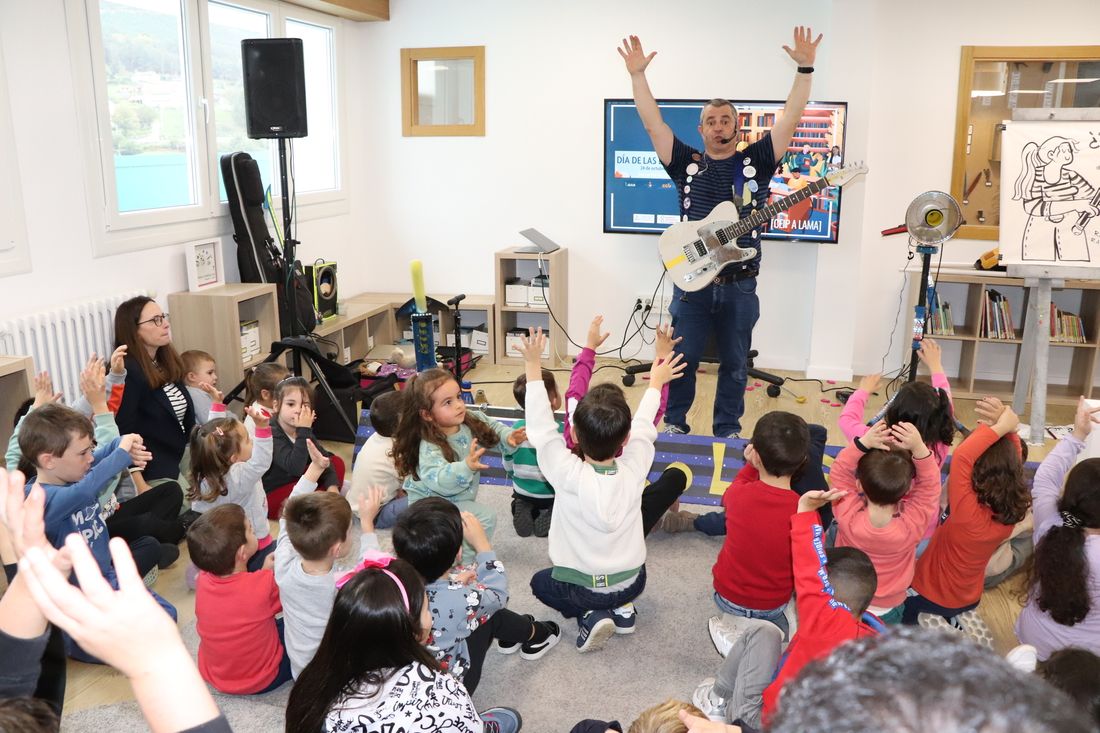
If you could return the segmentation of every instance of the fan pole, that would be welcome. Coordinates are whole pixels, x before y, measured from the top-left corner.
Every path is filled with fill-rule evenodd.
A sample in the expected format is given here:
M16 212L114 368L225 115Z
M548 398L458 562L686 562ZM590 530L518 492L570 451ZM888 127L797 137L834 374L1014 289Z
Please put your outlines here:
M911 361L909 367L908 381L912 382L916 380L919 359L917 354L924 336L928 316L927 312L931 256L937 252L937 246L920 245L915 249L922 259L921 277L914 317Z

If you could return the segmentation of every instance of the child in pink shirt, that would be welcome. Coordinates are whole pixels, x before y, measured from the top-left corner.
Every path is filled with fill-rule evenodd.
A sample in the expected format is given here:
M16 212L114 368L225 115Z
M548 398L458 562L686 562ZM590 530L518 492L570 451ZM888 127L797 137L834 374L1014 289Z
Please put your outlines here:
M887 623L900 622L907 589L914 575L916 559L916 547L939 508L940 471L933 454L918 429L910 423L902 422L890 427L881 421L842 451L831 468L832 488L849 492L833 505L838 528L836 546L852 546L861 549L871 558L878 576L878 587L869 610Z

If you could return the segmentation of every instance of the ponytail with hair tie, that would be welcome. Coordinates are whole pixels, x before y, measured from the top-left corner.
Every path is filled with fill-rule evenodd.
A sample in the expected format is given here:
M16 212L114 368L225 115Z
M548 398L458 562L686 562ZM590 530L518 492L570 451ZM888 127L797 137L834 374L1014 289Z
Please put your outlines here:
M1062 526L1067 528L1074 529L1082 528L1084 526L1084 522L1072 512L1067 510L1063 510L1059 512L1062 522Z

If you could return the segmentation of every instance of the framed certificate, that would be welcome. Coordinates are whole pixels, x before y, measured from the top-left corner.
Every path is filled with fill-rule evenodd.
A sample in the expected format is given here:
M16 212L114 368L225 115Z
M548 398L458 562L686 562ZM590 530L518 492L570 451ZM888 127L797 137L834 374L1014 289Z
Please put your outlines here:
M215 238L188 243L184 245L189 290L193 292L208 289L225 283L225 277L222 258L222 248L220 239Z

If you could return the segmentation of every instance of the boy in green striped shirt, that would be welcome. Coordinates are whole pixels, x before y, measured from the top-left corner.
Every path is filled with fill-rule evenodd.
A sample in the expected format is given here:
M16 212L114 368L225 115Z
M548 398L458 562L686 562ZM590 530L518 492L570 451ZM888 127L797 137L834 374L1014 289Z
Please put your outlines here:
M507 477L513 482L512 515L517 536L524 537L534 536L545 537L549 534L555 491L540 471L537 461L536 451L530 442L524 441L513 454L504 456L503 462ZM542 379L549 397L552 410L556 412L563 405L553 373L548 369L542 368ZM520 374L513 386L513 393L519 405L524 407L527 382L526 375ZM525 427L525 419L514 422L513 428ZM558 422L558 431L563 432L563 424Z

